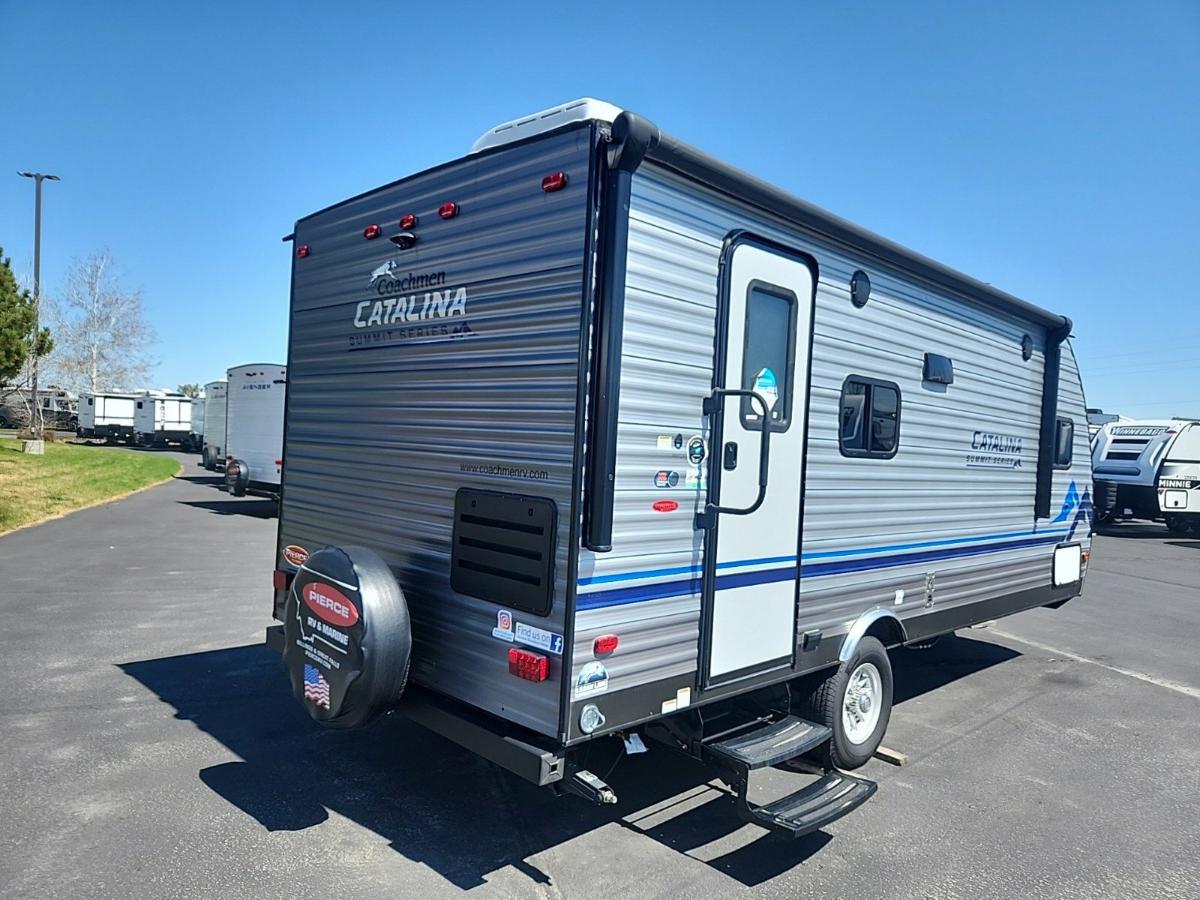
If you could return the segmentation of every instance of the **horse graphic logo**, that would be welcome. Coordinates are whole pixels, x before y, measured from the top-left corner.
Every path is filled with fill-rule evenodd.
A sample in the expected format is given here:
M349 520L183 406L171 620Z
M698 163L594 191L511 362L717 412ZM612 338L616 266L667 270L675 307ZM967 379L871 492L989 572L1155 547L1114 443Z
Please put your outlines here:
M370 278L369 285L373 286L381 279L391 278L395 271L400 267L396 260L389 260L372 271Z

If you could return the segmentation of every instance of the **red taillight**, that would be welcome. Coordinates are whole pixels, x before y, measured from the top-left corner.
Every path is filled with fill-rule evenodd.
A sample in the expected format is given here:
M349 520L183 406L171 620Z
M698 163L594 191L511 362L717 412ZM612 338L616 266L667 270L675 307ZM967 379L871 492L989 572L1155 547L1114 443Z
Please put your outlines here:
M508 653L508 667L510 673L524 679L536 682L544 681L548 677L549 661L546 656L519 648L511 648Z
M297 257L302 258L309 256L311 251L309 245L305 244L302 244L298 246L296 253Z
M284 591L288 589L293 576L292 572L286 570L276 569L273 574L273 586L275 591Z
M594 642L594 654L599 655L611 654L617 648L619 641L619 637L614 634L610 634L597 637Z
M363 237L369 240L378 238L382 233L382 228L377 224L369 224L363 231Z
M454 217L458 214L459 210L458 204L454 202L446 202L439 207L438 214L442 219L450 219Z
M399 221L399 227L404 230L409 230L415 227L417 223L417 217L412 214L405 214Z
M568 178L566 173L559 171L546 176L542 180L542 190L545 192L554 192L562 189L568 184Z

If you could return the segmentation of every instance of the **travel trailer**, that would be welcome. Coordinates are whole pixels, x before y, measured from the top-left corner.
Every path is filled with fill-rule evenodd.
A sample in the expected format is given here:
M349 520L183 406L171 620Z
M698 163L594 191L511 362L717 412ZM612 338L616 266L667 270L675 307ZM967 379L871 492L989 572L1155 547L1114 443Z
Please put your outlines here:
M1157 475L1157 492L1159 507L1168 528L1173 533L1200 532L1200 421L1183 420L1178 422L1175 436L1168 446Z
M223 381L214 381L204 385L204 411L205 431L203 435L202 456L202 465L209 471L224 467L224 455L226 424L227 383Z
M225 439L225 489L234 496L242 496L248 493L276 496L279 490L282 461L284 406L287 382L287 368L281 365L256 363L230 368L227 373Z
M191 419L192 399L180 393L159 391L149 391L134 400L134 441L142 446L163 447L171 443L187 447L191 439Z
M191 411L191 425L189 439L187 446L188 450L202 451L203 446L206 415L206 399L202 390L197 396L192 398Z
M887 650L1032 607L1060 605L1080 593L1090 551L1091 473L1083 392L1069 337L1072 322L914 253L731 167L608 104L582 99L492 129L465 156L299 219L294 228L287 409L272 629L266 642L281 652L293 693L314 720L331 728L360 725L392 709L540 785L612 803L618 791L587 765L592 744L690 754L731 785L744 819L793 836L808 833L846 814L874 793L875 784L851 773L877 750L891 715L893 676ZM803 755L818 772L800 792L765 804L752 797L751 773Z
M137 393L86 392L80 397L78 436L86 438L100 438L111 442L132 440L134 436L134 415L136 401L146 395Z
M58 431L75 432L78 426L78 397L67 391L56 388L49 388L38 393L44 427ZM0 428L22 428L29 426L32 404L32 390L0 385Z
M1175 420L1140 420L1122 419L1103 426L1092 443L1092 465L1095 482L1094 499L1097 522L1104 523L1127 517L1155 519L1160 516L1157 483L1158 472L1168 447L1178 432L1180 423Z

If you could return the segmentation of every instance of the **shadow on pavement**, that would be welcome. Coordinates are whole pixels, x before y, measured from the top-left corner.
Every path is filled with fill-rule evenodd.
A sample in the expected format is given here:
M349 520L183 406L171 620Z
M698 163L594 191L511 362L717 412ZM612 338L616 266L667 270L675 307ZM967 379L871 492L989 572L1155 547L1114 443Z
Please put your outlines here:
M1200 540L1173 540L1171 541L1165 541L1166 545L1180 547L1190 549L1200 549Z
M278 507L275 500L255 498L232 498L227 500L195 501L176 501L183 505L204 510L221 515L242 515L265 519L274 518L278 515Z
M197 773L203 783L270 831L299 831L324 822L332 810L385 837L406 858L426 865L463 890L484 884L489 873L511 866L539 884L551 882L528 858L612 822L646 836L678 852L687 853L750 887L791 869L818 852L832 839L821 831L796 841L764 833L713 859L691 853L744 828L735 811L733 797L700 764L656 746L646 755L624 758L616 741L597 742L583 764L611 781L621 800L615 807L598 808L571 797L560 798L486 762L466 750L394 714L361 731L333 731L315 725L292 698L276 655L259 644L123 664L120 668L174 708L176 718L192 722L244 760L211 766ZM948 637L927 652L896 654L897 683L904 688L898 703L1020 654L986 642Z
M1164 524L1145 521L1121 523L1097 526L1095 533L1098 535L1123 539L1164 539L1170 534Z

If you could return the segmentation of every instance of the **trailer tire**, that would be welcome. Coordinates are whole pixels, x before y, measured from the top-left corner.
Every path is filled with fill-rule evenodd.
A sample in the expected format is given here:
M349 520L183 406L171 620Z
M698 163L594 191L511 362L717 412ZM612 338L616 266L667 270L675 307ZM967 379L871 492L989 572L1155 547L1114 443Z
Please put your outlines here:
M832 737L816 751L816 759L827 767L847 770L859 768L872 758L886 731L892 706L893 678L889 657L882 643L873 636L865 636L858 642L852 655L814 688L804 705L805 716L832 729Z
M283 661L295 696L313 719L327 727L347 728L366 724L394 707L405 689L411 656L411 637L409 615L403 592L387 564L372 550L362 547L324 547L311 554L297 573L288 592L284 616L285 639Z

